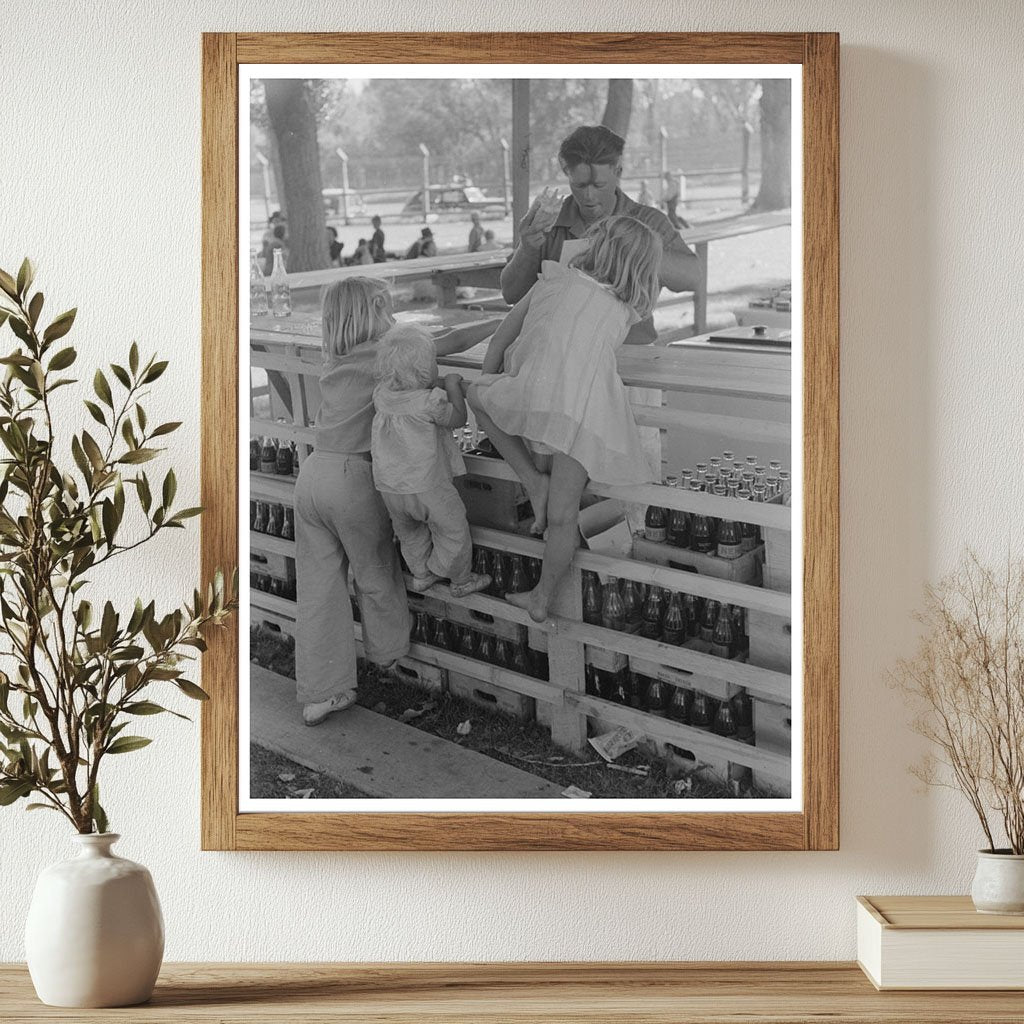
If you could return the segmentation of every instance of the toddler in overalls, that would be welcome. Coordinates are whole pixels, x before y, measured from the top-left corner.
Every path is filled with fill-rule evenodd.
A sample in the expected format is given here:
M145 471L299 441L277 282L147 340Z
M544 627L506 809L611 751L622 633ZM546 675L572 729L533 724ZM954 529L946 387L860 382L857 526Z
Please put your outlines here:
M411 589L421 593L444 578L450 580L452 595L459 598L486 589L491 583L489 576L472 572L472 542L464 505L452 479L467 472L464 463L451 431L466 424L468 416L460 374L449 374L439 381L434 341L428 331L415 324L401 324L390 329L381 340L374 374L378 382L373 394L375 412L371 440L374 482L388 510L406 562L413 575Z

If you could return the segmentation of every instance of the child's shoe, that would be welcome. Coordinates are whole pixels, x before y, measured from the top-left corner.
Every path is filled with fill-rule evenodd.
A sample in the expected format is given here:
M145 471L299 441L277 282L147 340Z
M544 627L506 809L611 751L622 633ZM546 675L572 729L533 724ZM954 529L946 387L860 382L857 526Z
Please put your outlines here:
M303 722L308 726L315 726L323 722L332 713L345 710L354 705L357 700L356 690L352 690L334 696L324 701L304 704L302 711Z
M466 579L457 583L453 581L450 586L450 591L453 597L462 598L486 589L491 585L492 579L488 574L472 573Z

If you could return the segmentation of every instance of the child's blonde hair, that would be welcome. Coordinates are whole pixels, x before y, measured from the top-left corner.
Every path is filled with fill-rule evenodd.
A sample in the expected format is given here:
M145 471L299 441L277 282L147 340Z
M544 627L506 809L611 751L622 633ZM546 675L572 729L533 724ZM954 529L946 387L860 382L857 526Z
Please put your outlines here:
M626 216L612 216L599 221L588 230L585 237L589 243L588 249L569 260L569 265L578 268L600 282L610 285L615 296L631 307L642 317L648 316L654 307L660 292L659 267L662 254L662 245L660 237L639 220Z
M389 293L386 283L379 279L364 277L353 277L331 283L324 289L322 297L322 349L324 359L346 355L358 345L379 337L394 324Z
M378 344L378 355L375 366L375 376L379 384L389 390L402 391L430 388L437 379L436 349L431 333L421 326L414 324L397 324L385 333Z

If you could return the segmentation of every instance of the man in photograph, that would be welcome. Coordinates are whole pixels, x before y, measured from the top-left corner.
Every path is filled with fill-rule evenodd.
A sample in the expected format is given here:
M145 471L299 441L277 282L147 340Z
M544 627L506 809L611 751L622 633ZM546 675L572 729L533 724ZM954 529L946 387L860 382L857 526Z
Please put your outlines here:
M513 304L523 297L537 280L544 259L563 263L584 248L581 240L592 225L613 214L633 217L643 222L661 238L663 245L660 278L662 286L676 292L692 291L699 285L701 270L700 260L681 238L666 216L656 209L633 201L619 187L622 172L624 140L605 126L580 126L563 140L559 149L559 162L569 181L570 193L552 221L535 203L521 222L519 242L511 259L502 270L500 281L503 298ZM655 341L657 336L650 316L632 327L626 344L646 344Z

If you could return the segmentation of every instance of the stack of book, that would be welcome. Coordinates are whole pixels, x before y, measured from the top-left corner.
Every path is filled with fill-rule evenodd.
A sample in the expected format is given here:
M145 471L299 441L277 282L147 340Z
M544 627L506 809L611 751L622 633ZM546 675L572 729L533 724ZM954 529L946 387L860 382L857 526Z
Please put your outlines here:
M858 897L857 920L858 963L877 989L1024 989L1024 916L979 914L968 896L917 897L913 896L866 897Z

